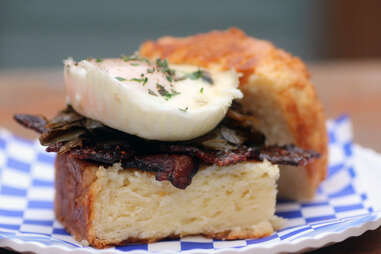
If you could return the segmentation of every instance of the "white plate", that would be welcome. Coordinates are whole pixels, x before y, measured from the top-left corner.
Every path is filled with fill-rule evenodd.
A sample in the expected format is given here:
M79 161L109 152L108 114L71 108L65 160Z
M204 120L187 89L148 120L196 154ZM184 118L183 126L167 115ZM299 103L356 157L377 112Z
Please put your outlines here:
M277 201L277 214L289 219L287 227L266 238L234 241L220 241L198 237L189 237L171 241L162 241L157 243L133 245L99 250L89 247L83 247L64 231L61 225L54 219L53 209L53 171L52 164L54 157L50 154L46 154L36 142L31 143L20 139L5 131L0 132L0 245L22 252L26 251L40 253L148 253L233 253L264 253L301 252L325 246L333 243L342 241L352 236L357 236L368 230L375 229L381 225L381 202L379 182L381 178L381 156L373 151L352 144L351 126L347 117L341 117L328 123L330 142L330 170L328 176L319 189L315 198L312 202L305 203L283 200Z

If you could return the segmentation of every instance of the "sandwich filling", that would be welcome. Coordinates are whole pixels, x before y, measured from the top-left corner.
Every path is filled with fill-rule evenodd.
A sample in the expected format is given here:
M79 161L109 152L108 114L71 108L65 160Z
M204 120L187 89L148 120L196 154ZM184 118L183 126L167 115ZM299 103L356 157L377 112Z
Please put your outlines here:
M65 61L65 78L69 105L54 118L49 120L42 116L19 114L14 117L22 125L41 133L40 140L41 144L47 146L46 151L60 154L69 153L75 158L100 164L111 165L118 162L125 168L135 168L146 171L155 172L155 178L159 181L168 180L177 188L184 189L191 183L193 177L201 167L206 165L227 166L247 161L262 161L267 160L274 164L304 166L320 156L316 152L299 148L292 144L280 146L276 145L265 146L265 135L255 130L251 116L244 112L237 102L232 103L234 99L242 99L242 94L238 87L238 76L235 72L200 69L196 66L171 66L166 60L158 59L154 62L136 55L128 57L123 56L119 59L87 59L77 63L70 59Z
M136 168L142 170L154 172L158 181L169 180L176 188L185 189L191 182L192 178L197 172L201 165L227 166L246 161L262 161L267 160L274 164L279 164L297 166L302 166L319 157L319 153L309 150L304 150L291 144L282 146L274 145L265 147L265 138L263 134L255 131L229 116L240 114L231 109L230 113L215 129L203 136L187 141L169 142L149 140L125 133L106 126L100 122L81 115L68 106L54 118L49 120L42 116L21 114L15 115L15 119L24 126L41 133L40 140L41 144L47 146L46 151L60 154L69 153L75 158L101 164L110 165L120 162L124 168Z

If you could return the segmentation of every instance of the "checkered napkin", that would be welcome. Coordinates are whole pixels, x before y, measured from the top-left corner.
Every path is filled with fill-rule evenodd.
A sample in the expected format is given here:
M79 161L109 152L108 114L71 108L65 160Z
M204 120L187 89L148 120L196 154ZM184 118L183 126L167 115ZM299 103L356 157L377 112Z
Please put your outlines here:
M181 252L189 250L203 249L204 253L213 253L216 249L227 248L250 248L254 246L261 247L273 244L296 241L302 237L312 237L329 232L338 232L375 219L376 215L365 191L361 190L356 183L358 172L353 162L353 156L352 133L350 121L345 115L327 123L328 127L330 144L330 161L328 177L321 185L314 200L306 203L287 200L278 200L276 212L277 215L288 219L287 227L266 238L231 241L224 241L194 237L188 237L170 241L165 241L149 244L136 244L113 248L113 251L126 252L136 250L156 251L165 253L172 252ZM53 205L54 189L53 185L54 175L53 170L54 154L45 152L37 141L33 142L21 139L4 130L0 130L0 247L5 240L16 239L15 241L29 242L37 242L41 245L62 247L66 250L82 249L96 252L93 248L82 246L72 238L54 218Z

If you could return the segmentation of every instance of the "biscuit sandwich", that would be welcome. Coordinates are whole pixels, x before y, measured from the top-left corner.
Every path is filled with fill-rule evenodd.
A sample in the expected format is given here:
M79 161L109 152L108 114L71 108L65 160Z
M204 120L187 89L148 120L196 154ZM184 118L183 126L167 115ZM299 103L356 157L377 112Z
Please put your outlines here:
M264 237L271 234L283 224L275 215L276 195L299 200L307 200L312 198L319 184L325 178L327 162L327 139L323 111L305 66L300 60L266 42L249 37L239 30L234 28L226 31L215 31L183 38L165 37L143 43L136 54L115 59L86 59L81 61L65 60L64 67L67 107L51 120L39 115L16 114L15 119L22 125L41 133L40 140L48 152L56 152L55 171L55 216L77 240L98 248L135 242L153 242L161 239L197 235L227 240Z

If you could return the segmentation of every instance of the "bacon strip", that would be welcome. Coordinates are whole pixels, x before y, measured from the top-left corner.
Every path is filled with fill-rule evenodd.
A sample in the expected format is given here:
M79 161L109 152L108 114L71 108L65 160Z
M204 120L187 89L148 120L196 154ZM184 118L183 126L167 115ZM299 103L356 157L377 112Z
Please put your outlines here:
M310 150L305 150L298 147L292 144L288 144L290 145L278 146L276 145L264 147L257 152L258 156L258 159L262 161L266 159L275 164L282 164L296 166L305 166L313 160L319 158L320 154L314 151Z
M282 146L277 145L257 147L250 147L242 146L238 149L234 150L220 151L206 151L198 147L187 145L171 145L167 147L162 147L162 151L166 151L174 153L184 153L196 157L205 163L210 164L215 164L219 166L225 166L249 160L262 161L266 159L267 160L274 164L279 164L297 166L304 166L313 160L319 158L321 155L311 150L305 150L291 144Z
M15 115L16 121L26 127L41 133L40 141L43 145L47 145L46 151L61 153L70 152L75 158L110 165L119 162L126 168L136 168L142 170L155 172L156 180L161 181L170 181L176 188L185 189L191 182L192 178L199 168L199 163L210 165L226 166L250 160L255 161L267 160L272 163L296 166L304 166L321 155L316 152L299 148L294 145L274 146L264 146L264 136L259 133L255 133L230 119L226 119L216 128L205 136L185 142L168 142L150 141L112 129L95 120L89 119L76 112L69 106L49 122L45 117L21 114Z
M171 182L174 186L181 189L185 189L191 182L194 175L197 171L199 166L196 160L190 156L186 155L162 154L155 154L157 155L136 156L134 160L129 162L125 163L124 167L132 167L148 171L152 171L156 172L155 176L157 181L162 181L166 180Z
M125 147L118 145L112 145L114 146L96 147L83 147L75 148L71 150L72 155L77 158L83 160L88 160L107 164L111 164L124 161L131 159L134 154L133 151Z

